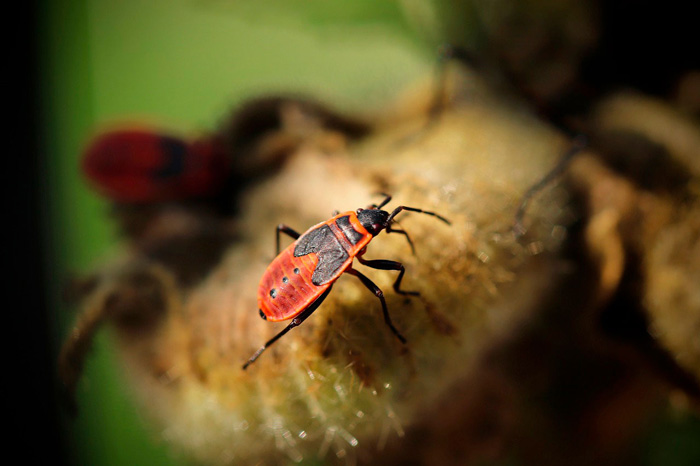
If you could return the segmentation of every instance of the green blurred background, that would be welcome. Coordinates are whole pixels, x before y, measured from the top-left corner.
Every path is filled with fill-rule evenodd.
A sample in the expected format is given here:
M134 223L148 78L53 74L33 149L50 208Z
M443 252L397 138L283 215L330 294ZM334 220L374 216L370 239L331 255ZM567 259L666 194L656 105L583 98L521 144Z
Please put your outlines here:
M90 191L80 176L78 165L83 144L100 126L114 122L147 121L177 131L194 132L213 129L229 111L246 98L280 92L305 92L347 111L377 109L391 101L404 86L428 75L434 67L437 38L430 7L420 1L364 0L251 1L215 0L73 0L43 2L38 10L39 86L40 119L38 135L40 154L39 178L42 191L45 236L51 348L53 359L73 319L75 312L60 301L61 288L71 274L89 271L115 252L118 242L114 224L109 220L108 204ZM98 465L185 464L184 460L173 456L131 402L111 348L110 333L100 331L78 390L79 416L74 420L61 413L59 425L69 464ZM695 418L668 417L662 418L640 448L643 465L691 465L700 457L700 422Z
M428 74L435 61L430 47L413 37L396 2L381 0L312 1L296 2L283 1L255 2L178 0L123 1L77 0L48 2L41 12L40 61L42 116L41 138L50 222L49 292L52 346L56 355L62 338L67 334L75 312L60 302L61 288L70 274L88 271L114 252L118 241L114 225L108 217L108 204L90 191L78 172L82 146L96 129L111 122L144 121L177 131L194 132L213 129L237 104L249 97L287 91L307 93L349 111L377 108L391 100L404 85ZM184 461L171 455L132 404L112 352L109 331L99 332L78 390L79 416L73 420L60 416L70 463L97 465L177 464Z

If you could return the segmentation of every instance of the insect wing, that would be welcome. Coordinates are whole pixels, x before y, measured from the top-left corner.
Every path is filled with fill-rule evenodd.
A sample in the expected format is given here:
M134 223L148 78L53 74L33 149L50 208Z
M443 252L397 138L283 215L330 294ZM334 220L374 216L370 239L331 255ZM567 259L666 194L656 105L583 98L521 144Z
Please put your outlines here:
M342 245L328 225L324 225L319 227L315 228L301 236L297 241L294 251L294 257L300 257L312 253L316 253L318 257L318 263L315 269L311 280L313 284L319 286L330 282L341 272L344 265L349 258L349 254L345 250Z

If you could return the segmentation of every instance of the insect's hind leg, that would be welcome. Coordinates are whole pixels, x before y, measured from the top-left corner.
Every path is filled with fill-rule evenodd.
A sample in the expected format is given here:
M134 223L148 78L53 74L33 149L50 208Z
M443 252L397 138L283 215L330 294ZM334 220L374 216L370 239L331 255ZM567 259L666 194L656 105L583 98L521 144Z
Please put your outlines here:
M405 344L407 341L394 326L389 315L387 305L382 290L367 277L355 269L349 268L346 273L357 276L366 287L375 294L380 301L381 302L384 319L386 324L400 341Z
M284 224L279 224L276 228L276 254L280 254L280 233L284 233L296 240L300 237L300 234L288 226Z
M297 316L293 318L289 325L272 338L265 343L261 348L256 351L242 367L244 371L248 366L257 360L260 355L269 347L287 333L293 328L298 326L306 320L322 303L326 298L332 287L331 286L305 310Z
M418 296L421 294L416 291L405 291L400 288L403 277L405 273L405 266L399 262L388 260L366 260L359 256L358 257L358 261L362 264L368 267L381 270L395 270L399 271L399 274L393 285L395 292L399 294L413 296Z

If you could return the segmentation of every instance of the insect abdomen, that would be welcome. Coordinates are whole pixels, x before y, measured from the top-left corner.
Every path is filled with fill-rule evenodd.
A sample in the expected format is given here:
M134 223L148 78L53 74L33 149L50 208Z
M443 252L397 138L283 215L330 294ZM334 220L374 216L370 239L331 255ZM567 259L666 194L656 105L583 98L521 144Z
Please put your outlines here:
M326 290L328 286L319 286L312 284L310 278L318 262L316 254L299 257L293 257L293 245L283 251L270 265L261 280L258 291L258 303L260 308L270 321L279 321L292 318L301 312Z
M350 265L354 257L372 238L360 223L354 212L346 212L311 228L294 243L284 250L269 266L260 283L258 291L258 300L259 308L270 321L279 321L292 318L302 312L322 294Z

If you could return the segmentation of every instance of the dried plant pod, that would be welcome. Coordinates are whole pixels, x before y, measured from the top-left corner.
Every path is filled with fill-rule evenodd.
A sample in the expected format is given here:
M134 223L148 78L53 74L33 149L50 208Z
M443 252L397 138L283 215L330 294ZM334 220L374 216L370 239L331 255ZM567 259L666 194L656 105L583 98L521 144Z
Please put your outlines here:
M697 384L700 379L700 304L700 231L700 124L690 116L657 99L627 92L610 97L598 105L591 120L598 132L629 141L630 134L654 148L650 151L639 150L636 158L629 157L635 166L629 179L639 187L636 201L627 203L632 207L626 215L630 226L624 233L625 240L639 257L642 283L640 287L642 304L652 337L695 382L694 395L698 397Z
M188 288L177 285L182 272L176 262L163 263L137 246L125 262L156 263L174 286L163 286L165 312L159 313L157 328L147 332L114 319L122 345L118 347L139 403L146 407L167 440L190 457L207 464L269 464L318 459L339 463L424 464L459 464L514 455L526 461L553 464L570 457L580 458L580 463L624 458L631 440L664 397L668 381L658 375L635 346L605 334L600 320L639 298L625 288L631 269L630 250L653 260L669 248L651 241L667 235L686 245L692 238L692 227L666 229L668 217L684 218L672 203L665 203L607 166L605 156L589 151L575 156L567 173L533 197L523 218L524 234L514 235L513 226L522 196L554 168L572 143L521 108L510 106L477 85L469 99L453 99L435 124L425 126L425 117L401 118L352 145L319 143L319 136L302 142L279 169L240 193L235 221L238 230L219 259ZM352 210L378 201L378 192L391 193L394 202L438 212L451 220L450 227L429 217L407 213L398 218L417 248L414 256L402 235L380 235L369 244L366 258L400 260L406 267L403 287L421 292L414 298L397 295L391 289L395 272L370 270L366 274L384 290L391 318L409 342L403 346L383 323L379 302L353 277L341 277L319 310L269 349L247 372L240 367L260 345L286 325L263 321L257 313L256 292L259 280L274 255L275 226L282 222L300 231L329 218L333 210ZM207 239L194 231L190 243ZM610 425L625 434L610 435ZM664 292L651 294L663 303ZM663 352L674 348L661 340Z

